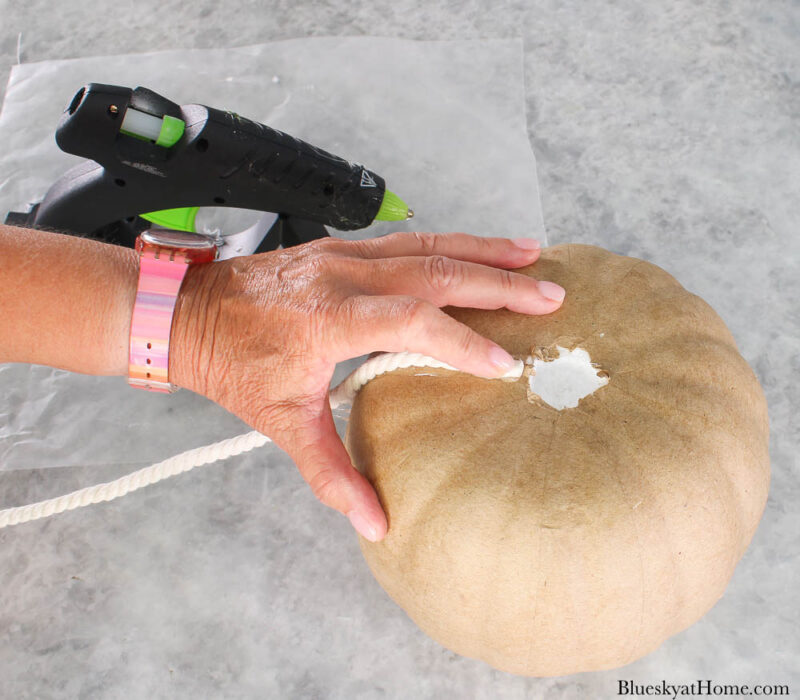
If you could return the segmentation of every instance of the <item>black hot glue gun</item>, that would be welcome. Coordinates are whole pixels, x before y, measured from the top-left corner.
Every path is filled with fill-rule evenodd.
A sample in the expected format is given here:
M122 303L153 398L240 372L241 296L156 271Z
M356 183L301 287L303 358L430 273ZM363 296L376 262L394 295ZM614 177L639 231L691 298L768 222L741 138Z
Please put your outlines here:
M77 234L131 247L140 231L155 226L195 232L195 218L199 207L229 207L267 212L255 225L242 232L224 237L219 257L249 254L297 244L328 235L325 225L345 231L364 228L376 220L403 220L414 215L404 202L386 188L384 180L374 172L269 127L229 112L195 104L179 105L141 86L134 89L91 82L79 90L63 113L55 137L61 150L89 159L67 171L27 213L9 212L5 223Z

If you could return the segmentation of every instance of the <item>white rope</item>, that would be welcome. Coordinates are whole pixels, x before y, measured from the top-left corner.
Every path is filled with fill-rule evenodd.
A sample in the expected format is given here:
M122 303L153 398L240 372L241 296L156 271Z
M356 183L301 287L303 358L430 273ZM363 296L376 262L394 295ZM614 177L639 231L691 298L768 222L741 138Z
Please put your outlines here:
M200 466L226 459L265 445L272 440L257 431L252 431L244 434L205 446L192 449L112 481L84 488L58 497L27 505L0 510L0 529L9 526L43 518L72 509L115 499L144 487ZM412 353L386 353L370 358L330 392L330 404L332 409L346 403L351 403L359 389L376 376L401 368L414 366L442 368L457 371L454 367L424 355ZM516 366L500 378L520 378L524 365L519 360Z

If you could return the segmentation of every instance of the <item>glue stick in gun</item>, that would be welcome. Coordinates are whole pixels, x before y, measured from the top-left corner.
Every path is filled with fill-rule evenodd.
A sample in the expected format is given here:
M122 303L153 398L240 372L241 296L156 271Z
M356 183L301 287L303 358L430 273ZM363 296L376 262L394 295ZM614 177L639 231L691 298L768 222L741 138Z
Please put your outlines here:
M66 108L57 129L56 140L62 150L86 159L55 182L42 201L25 213L10 212L5 223L69 232L132 247L138 232L155 225L193 232L198 207L231 207L271 213L268 227L248 229L248 253L272 249L280 245L292 245L328 235L325 226L347 231L366 227L376 220L398 222L414 215L404 202L386 188L383 178L359 164L343 159L279 131L229 112L195 104L179 105L141 86L134 89L91 82L79 90Z

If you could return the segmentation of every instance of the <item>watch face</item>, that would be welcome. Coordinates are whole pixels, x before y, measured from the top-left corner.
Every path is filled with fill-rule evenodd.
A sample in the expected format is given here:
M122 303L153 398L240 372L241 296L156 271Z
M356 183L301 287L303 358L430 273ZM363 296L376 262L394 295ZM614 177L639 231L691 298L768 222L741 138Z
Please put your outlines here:
M205 234L170 230L164 229L151 229L140 233L141 237L146 243L173 248L177 248L197 250L207 249L215 247L214 238Z

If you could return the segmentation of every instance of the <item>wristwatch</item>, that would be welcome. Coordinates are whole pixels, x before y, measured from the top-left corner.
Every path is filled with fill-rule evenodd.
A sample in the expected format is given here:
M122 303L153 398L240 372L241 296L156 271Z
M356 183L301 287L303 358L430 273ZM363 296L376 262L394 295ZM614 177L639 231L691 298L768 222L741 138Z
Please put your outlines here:
M179 388L168 381L170 334L173 315L180 287L190 265L209 263L217 258L217 246L213 237L203 234L161 229L151 229L141 233L136 240L135 249L139 255L140 266L137 293L132 315L129 351L129 371L128 382L131 386L161 393L172 393Z

